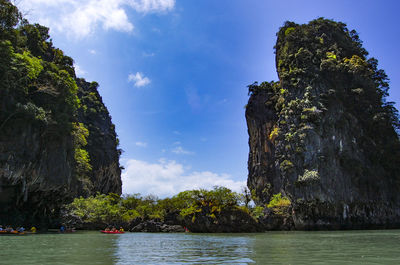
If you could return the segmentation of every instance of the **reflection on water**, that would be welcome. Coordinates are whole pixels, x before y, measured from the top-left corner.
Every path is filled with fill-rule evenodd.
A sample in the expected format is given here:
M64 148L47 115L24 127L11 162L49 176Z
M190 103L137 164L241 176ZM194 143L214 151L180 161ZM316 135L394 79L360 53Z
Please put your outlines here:
M378 231L335 231L313 232L271 232L264 235L256 235L252 257L256 264L360 264L400 264L400 255L399 251L400 235L400 230L382 230Z
M93 232L85 233L78 232L71 234L41 234L17 236L10 236L4 235L0 236L0 264L52 264L56 265L61 264L115 264L115 260L116 238L104 237L102 234Z
M252 251L252 238L244 236L212 235L208 234L201 235L197 234L160 234L138 233L130 236L120 237L118 241L118 257L117 264L213 264L248 264L253 262L249 257Z
M107 235L96 232L79 232L71 234L43 234L20 236L0 236L0 264L136 264L243 264L400 264L400 254L399 250L400 238L400 230L384 230L382 231L343 231L321 232L271 232L260 234L192 234L128 233L121 235Z

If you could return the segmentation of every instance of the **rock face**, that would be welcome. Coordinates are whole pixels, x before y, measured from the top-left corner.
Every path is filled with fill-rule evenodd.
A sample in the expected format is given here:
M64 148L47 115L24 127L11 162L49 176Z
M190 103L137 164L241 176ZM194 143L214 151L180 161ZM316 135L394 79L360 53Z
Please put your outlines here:
M190 232L201 233L229 233L252 232L259 232L263 231L263 227L253 218L247 213L241 210L237 209L228 209L220 212L217 216L213 217L209 216L202 212L197 213L192 216L187 216L183 222Z
M172 225L167 224L159 221L149 220L140 223L130 229L130 232L165 232L169 233L174 232L172 233L181 232L185 232L185 231L184 227L178 224Z
M81 79L76 79L72 59L53 46L48 34L48 29L37 24L33 25L24 20L16 8L8 1L0 0L0 81L0 223L17 225L22 224L45 225L58 216L59 207L77 196L97 193L121 193L121 184L116 135L110 116L98 93L96 83L88 83Z
M387 77L383 71L377 69L377 60L373 58L367 59L367 53L355 31L349 31L345 24L323 19L318 19L304 25L288 22L280 29L276 46L276 65L280 81L249 85L250 100L246 109L250 151L248 163L249 174L248 185L258 204L267 204L274 194L281 193L290 199L291 205L287 212L292 220L288 222L296 229L330 229L351 228L400 227L400 146L399 137L395 130L399 128L397 112L392 103L384 101L388 90ZM277 217L272 214L268 223L274 223Z
M92 194L98 191L101 193L114 193L121 194L122 190L121 173L121 169L119 163L119 157L121 152L118 146L117 136L115 132L115 127L111 120L109 113L97 89L99 85L95 82L90 83L82 79L77 79L78 91L78 96L84 108L80 108L78 112L78 117L79 121L86 125L89 132L86 149L89 154L90 162L92 169L89 173L90 179L93 184Z

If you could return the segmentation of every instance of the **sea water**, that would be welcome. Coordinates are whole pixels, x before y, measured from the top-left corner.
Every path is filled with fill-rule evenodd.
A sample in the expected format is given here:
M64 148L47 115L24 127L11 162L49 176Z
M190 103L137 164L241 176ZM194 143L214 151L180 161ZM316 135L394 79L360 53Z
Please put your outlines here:
M272 232L252 234L203 234L181 233L127 233L118 235L104 234L97 232L79 232L67 234L37 234L17 236L9 235L0 235L0 264L124 264L281 264L400 264L400 230L381 230L377 231L334 231L312 232Z

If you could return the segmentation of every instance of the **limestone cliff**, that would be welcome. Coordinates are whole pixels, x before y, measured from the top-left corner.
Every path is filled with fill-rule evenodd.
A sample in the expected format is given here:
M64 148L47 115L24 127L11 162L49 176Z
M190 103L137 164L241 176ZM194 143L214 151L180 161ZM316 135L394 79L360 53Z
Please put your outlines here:
M0 75L0 224L45 224L57 217L60 206L77 196L84 196L98 192L105 193L113 192L121 194L121 184L119 162L119 153L114 126L97 90L97 83L90 84L81 79L76 79L72 58L65 55L61 50L54 47L49 37L47 28L37 24L29 24L8 0L0 0Z
M368 59L368 54L355 31L349 31L345 24L320 18L304 25L288 22L279 30L276 46L276 65L279 78L279 82L255 84L249 86L250 99L246 110L250 150L248 165L249 171L248 184L258 204L267 204L274 194L280 193L290 199L291 205L286 210L286 219L292 219L288 223L297 229L393 227L400 225L400 146L399 137L395 130L399 128L397 112L392 103L385 100L388 93L388 80L383 70L377 69L377 60L373 58ZM276 213L268 212L265 221L276 218Z
M89 154L92 169L89 173L91 182L93 183L93 191L99 191L102 193L114 193L121 194L121 169L119 163L119 158L121 151L118 146L117 136L115 132L115 127L98 91L98 84L95 82L89 83L82 79L77 79L78 88L78 96L81 102L84 107L78 110L78 117L79 121L86 125L89 132L86 149Z

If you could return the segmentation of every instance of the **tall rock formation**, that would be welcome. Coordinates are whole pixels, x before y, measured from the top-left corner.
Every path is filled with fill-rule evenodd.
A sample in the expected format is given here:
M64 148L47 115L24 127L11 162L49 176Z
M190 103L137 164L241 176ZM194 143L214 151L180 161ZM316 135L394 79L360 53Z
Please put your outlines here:
M398 134L399 122L396 110L391 102L386 102L385 98L388 94L388 80L383 70L377 69L377 60L373 58L368 59L368 54L355 31L349 31L344 24L320 18L304 25L288 22L279 30L276 46L276 66L280 81L249 85L250 98L246 110L250 150L248 165L249 172L248 184L258 204L267 204L274 195L280 193L288 198L292 204L286 209L286 216L295 229L394 227L400 226L400 143ZM276 218L277 213L269 212L265 221Z
M93 185L92 191L98 191L102 193L114 193L121 194L122 190L121 173L121 169L119 163L119 158L121 151L118 147L118 140L115 131L115 127L111 120L109 113L97 89L99 85L95 82L90 83L82 79L77 79L78 91L78 96L81 102L84 107L78 110L78 120L87 126L89 134L87 140L87 144L86 149L88 152L92 169L88 174Z
M97 90L97 83L88 83L81 79L76 79L72 59L53 46L48 34L48 29L38 24L29 24L8 0L0 0L0 181L0 224L43 224L44 226L57 216L61 205L80 195L86 196L97 192L106 193L121 193L121 185L119 161L119 153L114 126Z

